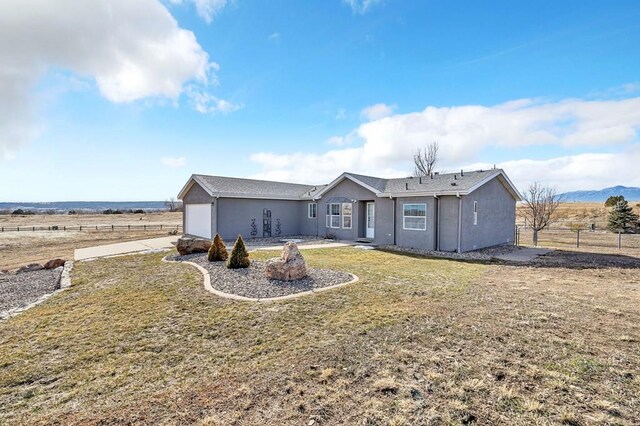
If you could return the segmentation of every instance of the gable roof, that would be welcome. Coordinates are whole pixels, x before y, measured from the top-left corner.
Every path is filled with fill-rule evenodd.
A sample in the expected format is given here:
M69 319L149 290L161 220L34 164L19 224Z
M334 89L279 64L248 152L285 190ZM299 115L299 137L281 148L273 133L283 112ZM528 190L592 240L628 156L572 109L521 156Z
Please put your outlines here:
M199 184L209 195L214 196L237 198L263 198L286 199L298 200L303 199L310 199L325 186L323 185L309 185L290 183L250 179L194 174L180 192L177 198L182 199L194 183Z
M436 172L432 176L418 177L410 177L386 179L347 172L343 173L327 185L310 185L249 179L193 174L178 196L181 200L193 184L197 183L213 197L280 199L293 200L313 200L317 199L346 179L350 180L367 189L379 197L400 197L423 196L456 195L467 195L496 177L517 202L523 198L502 169L493 169L441 174Z

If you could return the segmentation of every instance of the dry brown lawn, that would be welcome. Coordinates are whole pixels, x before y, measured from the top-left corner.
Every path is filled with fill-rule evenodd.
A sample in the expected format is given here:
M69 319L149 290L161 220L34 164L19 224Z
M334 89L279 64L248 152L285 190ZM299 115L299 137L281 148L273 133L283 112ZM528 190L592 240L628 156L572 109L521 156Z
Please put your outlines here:
M597 229L606 229L608 213L610 209L604 206L604 203L561 203L556 211L555 220L551 226L553 227L570 228L580 227L584 229L589 228L592 223L595 223ZM522 203L517 204L517 224L524 224L524 218L523 213L527 207ZM632 206L635 212L640 215L640 201L629 201L629 205Z
M33 262L43 263L53 258L73 259L73 253L75 249L104 244L150 238L167 235L167 230L148 230L136 229L131 231L102 229L94 230L76 231L40 231L0 232L0 269L7 269L11 270ZM164 212L139 215L130 214L116 215L93 214L81 215L30 215L22 216L0 215L0 226L11 227L47 226L56 225L60 227L81 225L87 226L126 225L181 225L182 213L170 213Z
M189 265L161 263L161 254L127 256L77 264L73 276L74 286L43 304L0 325L0 424L51 424L350 425L507 424L632 425L640 418L640 268L575 269L552 267L519 267L470 263L345 248L304 251L313 267L328 267L353 272L361 278L359 283L309 297L273 303L246 303L217 298L203 290L201 275ZM260 252L251 256L264 259L276 253Z

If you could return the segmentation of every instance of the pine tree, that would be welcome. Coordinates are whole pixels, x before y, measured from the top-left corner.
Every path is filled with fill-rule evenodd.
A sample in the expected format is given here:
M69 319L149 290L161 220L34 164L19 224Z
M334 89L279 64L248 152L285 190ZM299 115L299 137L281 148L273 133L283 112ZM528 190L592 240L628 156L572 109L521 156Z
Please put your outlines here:
M250 266L250 262L249 255L246 249L242 236L238 234L238 237L234 245L229 259L227 265L227 267L231 269L246 268Z
M633 212L633 209L631 208L626 200L622 200L615 205L609 214L608 223L608 227L611 231L627 233L635 231L639 225L639 216Z
M226 261L229 256L226 246L223 240L218 233L214 238L210 248L208 252L208 259L210 262L217 261Z

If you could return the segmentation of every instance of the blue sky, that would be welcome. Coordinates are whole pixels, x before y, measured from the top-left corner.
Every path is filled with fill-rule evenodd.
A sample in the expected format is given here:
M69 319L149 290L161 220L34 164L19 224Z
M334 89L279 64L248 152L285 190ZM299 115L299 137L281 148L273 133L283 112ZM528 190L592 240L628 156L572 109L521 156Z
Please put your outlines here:
M0 61L13 65L0 71L0 201L109 200L162 200L176 194L192 172L324 184L345 170L391 177L411 174L411 154L419 147L437 140L441 148L441 171L497 165L504 168L520 188L535 180L566 190L599 188L619 184L640 186L640 141L640 4L636 1L471 1L329 0L307 1L141 0L132 5L125 0L99 0L87 5L68 0L55 3L34 0L32 8L17 7L18 0L0 4Z

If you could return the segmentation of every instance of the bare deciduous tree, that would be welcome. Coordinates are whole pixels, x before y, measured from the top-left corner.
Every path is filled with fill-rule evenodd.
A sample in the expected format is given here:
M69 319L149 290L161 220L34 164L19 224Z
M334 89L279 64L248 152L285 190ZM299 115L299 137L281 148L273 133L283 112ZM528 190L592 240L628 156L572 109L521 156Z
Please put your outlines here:
M180 210L181 205L180 201L176 200L175 197L170 197L169 199L165 201L165 207L171 212L181 211Z
M538 237L538 232L542 230L552 222L554 213L562 200L560 195L558 195L556 189L545 185L535 182L529 185L528 189L524 192L523 196L527 207L524 212L525 221L533 229L533 244L537 247Z
M438 155L439 147L438 142L434 142L423 148L419 148L414 155L414 177L429 176L434 170L438 160Z

